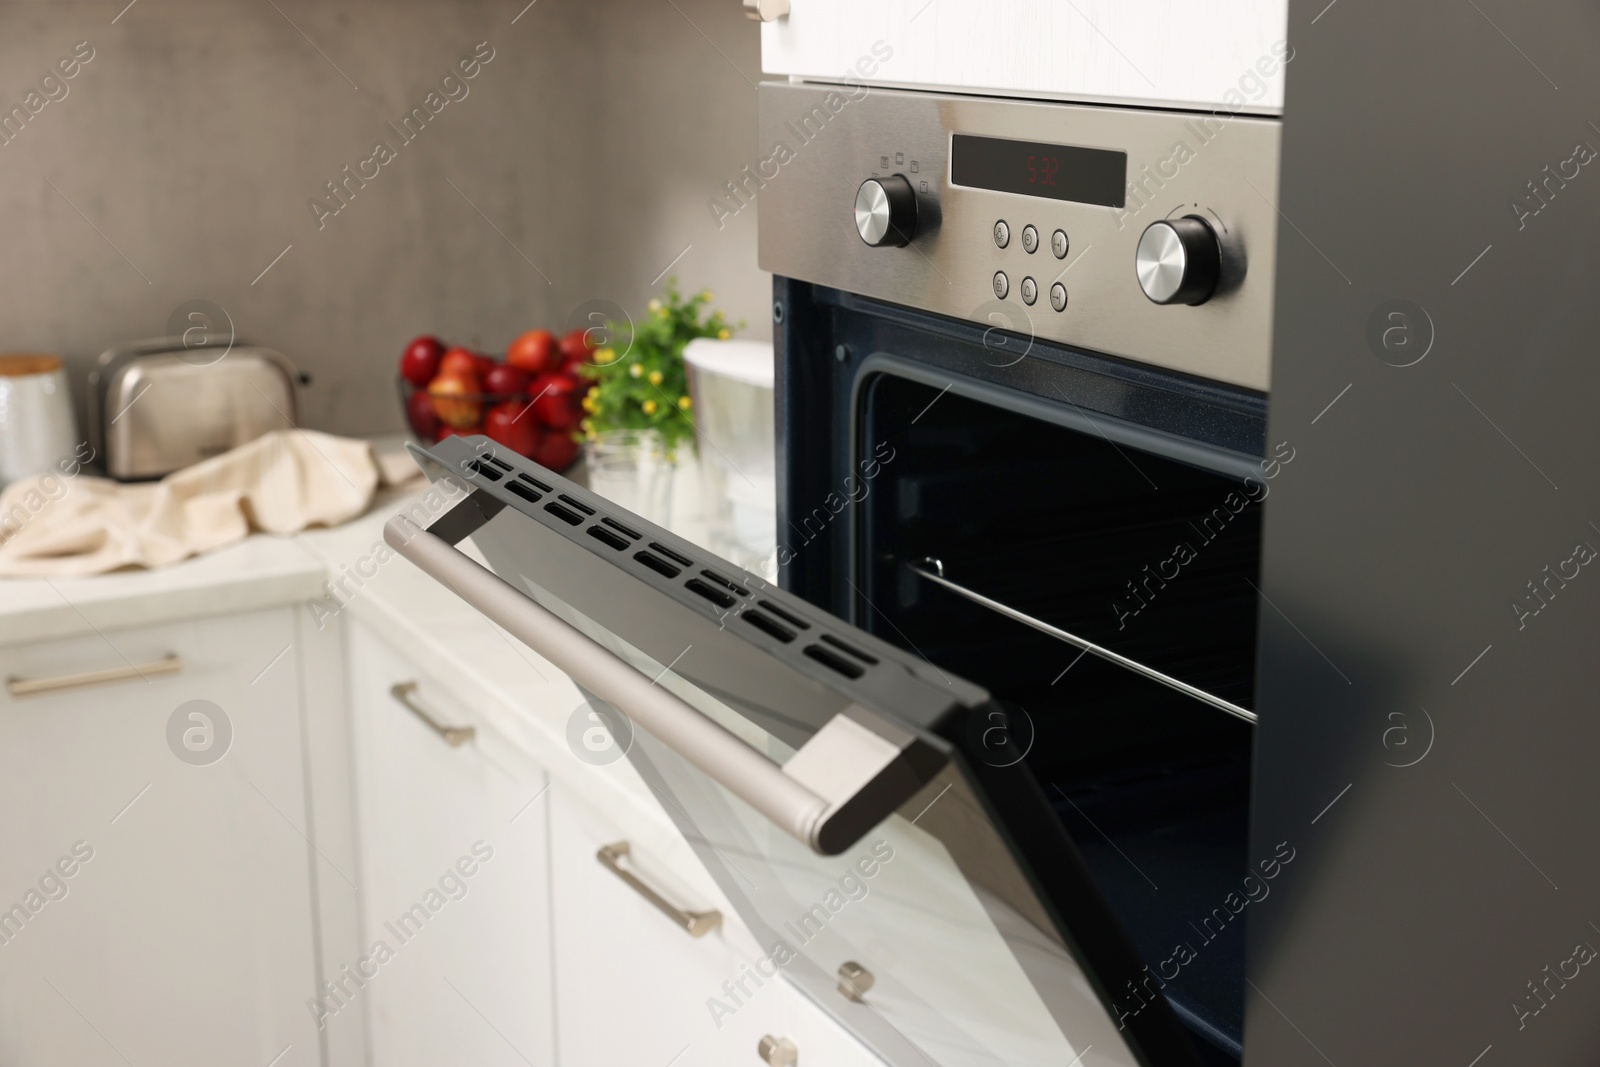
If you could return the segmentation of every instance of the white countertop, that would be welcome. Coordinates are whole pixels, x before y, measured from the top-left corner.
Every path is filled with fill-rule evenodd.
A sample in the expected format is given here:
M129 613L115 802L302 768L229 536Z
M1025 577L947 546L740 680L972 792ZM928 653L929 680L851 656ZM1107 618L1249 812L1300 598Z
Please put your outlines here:
M327 566L293 537L256 535L228 547L158 570L130 570L88 577L0 579L0 647L106 630L144 626L176 619L242 611L308 600L321 594Z

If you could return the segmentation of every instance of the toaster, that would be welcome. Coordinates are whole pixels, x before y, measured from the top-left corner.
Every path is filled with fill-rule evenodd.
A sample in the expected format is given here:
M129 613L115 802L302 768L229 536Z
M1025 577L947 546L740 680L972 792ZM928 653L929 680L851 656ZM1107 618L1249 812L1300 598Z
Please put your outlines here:
M192 334L125 344L103 352L89 376L88 411L92 441L109 477L121 480L154 479L236 447L274 430L296 426L295 370L288 359L275 351L235 340L227 334L197 338Z

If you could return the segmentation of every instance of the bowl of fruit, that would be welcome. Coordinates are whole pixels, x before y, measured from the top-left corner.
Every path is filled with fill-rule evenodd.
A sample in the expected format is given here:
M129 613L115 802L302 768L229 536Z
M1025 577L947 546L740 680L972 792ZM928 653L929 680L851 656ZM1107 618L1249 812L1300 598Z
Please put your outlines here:
M408 343L401 357L398 384L407 422L420 441L431 444L451 435L485 435L503 446L558 472L570 466L580 451L577 430L583 414L581 401L590 386L576 372L593 350L581 329L559 339L549 330L535 329L516 337L501 360L458 346L448 346L434 336L421 336Z

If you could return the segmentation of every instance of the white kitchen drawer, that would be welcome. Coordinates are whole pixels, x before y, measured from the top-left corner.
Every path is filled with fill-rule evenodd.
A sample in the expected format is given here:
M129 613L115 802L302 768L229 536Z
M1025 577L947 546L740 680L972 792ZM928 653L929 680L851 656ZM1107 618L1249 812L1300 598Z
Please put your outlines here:
M180 671L18 697L0 688L0 809L9 813L0 861L0 909L42 901L28 919L0 919L0 1063L32 1063L239 1063L318 1064L318 1033L302 1002L315 983L313 916L301 743L300 674L291 609L280 608L0 648L0 677L42 679L153 663L175 653ZM183 761L169 744L168 723L179 706L196 699L214 703L212 743L197 756L220 753L224 719L232 735L221 758L207 765ZM77 846L77 862L59 882L47 873ZM323 866L319 877L340 876Z
M555 939L556 997L562 1067L613 1067L617 1064L673 1064L677 1067L760 1067L756 1046L762 1034L781 1032L787 1001L780 979L766 978L759 984L749 976L755 960L736 950L718 928L696 939L596 859L600 846L616 843L621 833L559 786L552 790L551 853ZM712 905L685 892L677 880L650 854L634 845L624 865L676 906L702 911ZM730 986L742 982L746 993L730 993ZM732 1010L713 1010L713 1000Z
M347 667L357 794L365 958L345 961L364 981L347 978L344 1005L330 1004L330 1029L370 1022L372 1062L387 1067L457 1063L494 1067L551 1062L553 1051L546 776L487 726L478 710L460 704L447 685L427 675L358 622L348 630ZM406 698L441 726L473 729L474 737L452 744L394 695L394 685L417 683ZM391 958L382 961L374 948L381 943Z

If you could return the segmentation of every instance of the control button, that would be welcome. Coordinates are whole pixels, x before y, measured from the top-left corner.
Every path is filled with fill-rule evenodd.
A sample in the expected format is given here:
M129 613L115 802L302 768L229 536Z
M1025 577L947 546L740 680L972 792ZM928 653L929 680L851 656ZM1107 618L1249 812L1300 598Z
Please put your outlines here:
M1022 231L1022 245L1025 251L1029 254L1033 254L1038 249L1038 232L1032 224L1027 224Z
M994 225L994 240L997 247L1003 249L1009 244L1010 234L1009 227L1005 220L997 220Z
M1051 305L1056 312L1064 311L1068 302L1067 291L1061 283L1057 282L1050 287L1049 296Z
M993 287L995 295L999 299L1005 299L1009 292L1009 281L1004 271L997 271L994 276L993 281Z
M1057 229L1052 233L1051 246L1052 254L1058 259L1066 259L1069 247L1068 237L1063 230Z
M1209 223L1197 216L1191 216L1155 222L1144 231L1136 250L1136 275L1145 295L1155 303L1197 305L1205 302L1213 293L1221 272L1221 245Z
M915 192L907 179L898 174L864 181L859 188L854 207L855 224L863 241L870 246L903 246L909 243L916 231L918 211Z
M1024 277L1020 284L1019 290L1021 298L1025 304L1031 306L1036 302L1037 296L1037 289L1035 280L1031 277Z

